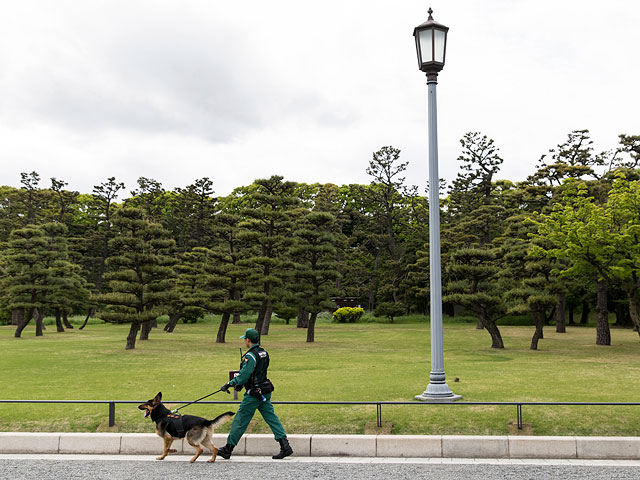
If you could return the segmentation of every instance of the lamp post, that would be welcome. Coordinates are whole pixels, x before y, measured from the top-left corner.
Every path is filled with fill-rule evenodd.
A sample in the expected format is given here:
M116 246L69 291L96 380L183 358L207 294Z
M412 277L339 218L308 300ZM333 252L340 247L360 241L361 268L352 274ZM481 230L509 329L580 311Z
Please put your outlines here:
M430 383L422 394L415 396L416 400L428 402L433 401L456 401L462 397L452 392L446 382L444 368L442 310L440 231L439 177L438 172L437 119L436 94L437 76L444 66L447 34L449 28L434 21L432 15L433 11L430 7L428 20L414 29L419 69L426 73L428 89L429 164L429 231L430 253L430 318L431 340L431 362Z

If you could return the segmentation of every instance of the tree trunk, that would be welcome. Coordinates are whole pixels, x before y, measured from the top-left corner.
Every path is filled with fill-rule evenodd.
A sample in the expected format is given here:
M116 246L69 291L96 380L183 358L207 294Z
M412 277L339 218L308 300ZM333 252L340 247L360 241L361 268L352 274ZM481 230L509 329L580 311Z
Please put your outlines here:
M85 328L89 319L92 314L93 310L94 309L90 307L88 310L87 314L84 321L80 327L78 328L81 330Z
M373 283L373 279L370 284L368 298L368 311L370 312L374 310L374 300Z
M376 253L374 259L374 269L373 274L370 278L369 286L368 299L368 311L373 311L375 307L375 286L377 282L377 274L379 258L379 250L380 249L376 248Z
M256 322L255 329L259 332L261 332L263 324L267 306L267 301L263 300L258 311L258 317Z
M232 324L242 324L241 315L238 311L237 313L233 313L233 317ZM235 289L232 298L237 301L241 301L241 293L239 289Z
M596 330L597 336L596 341L596 345L610 345L611 341L608 319L607 298L607 284L605 280L599 280L596 287L597 301L597 325Z
M263 335L268 335L269 331L271 317L273 312L273 308L269 302L269 304L265 313L264 319L260 333L261 337Z
M492 340L491 348L501 349L505 347L499 330L497 326L493 320L484 314L483 313L481 317L484 328L489 332Z
M317 313L311 313L309 319L307 330L307 338L306 342L308 343L312 343L314 342L315 330L315 326L317 315Z
M64 327L68 329L72 329L74 328L72 324L71 325L68 319L68 315L66 309L63 309L62 312L62 316Z
M568 314L569 312L568 318L569 316L569 323L568 321L569 326L573 326L575 325L574 316L574 309L573 305L570 305L568 308Z
M23 310L21 317L20 322L17 326L14 336L16 338L20 338L21 334L24 329L28 324L32 318L33 316L33 309L28 309L27 311Z
M154 319L150 321L150 328L158 328L158 325L157 318L154 318Z
M169 315L169 320L165 326L164 331L168 333L172 333L177 325L178 322L181 317L181 313L177 312L171 312Z
M226 333L230 317L230 313L223 313L217 334L216 344L217 343L225 343L225 341Z
M582 309L580 323L581 325L585 325L588 324L588 320L590 311L590 309L589 305L586 300L583 300L582 305Z
M477 320L476 328L477 330L481 330L484 329L483 323L480 317L478 317L478 322Z
M554 319L556 310L556 306L553 306L548 316L545 315L545 311L544 310L542 311L543 319L547 325L550 325L552 320Z
M556 333L566 333L565 319L566 301L566 293L562 293L558 295L558 301L555 314L556 318Z
M148 340L150 331L151 331L152 325L152 320L145 320L147 321L142 322L142 324L140 332L140 340L143 341Z
M615 302L614 313L615 313L616 321L614 325L615 327L624 328L632 327L633 325L629 313L630 309L625 307L625 305L620 302Z
M40 308L42 309L36 309L34 313L34 316L36 324L36 336L43 336L43 331L45 328L43 323L44 315L44 309Z
M634 330L640 335L640 320L638 312L638 304L634 293L628 293L629 307L629 313L631 317L633 325Z
M298 308L297 323L297 328L306 328L308 327L309 319L309 312L308 312L301 308Z
M56 325L57 331L58 333L62 333L65 331L62 324L61 317L61 313L59 308L56 308L55 311Z
M531 341L530 350L537 350L538 344L539 339L543 338L544 316L543 312L539 311L540 310L536 310L531 312L534 320L535 326L535 331Z
M131 349L135 349L135 345L137 334L138 331L140 327L140 323L138 322L132 322L127 339L126 345L125 349L127 350Z
M24 313L25 313L23 309L15 309L13 310L12 311L12 325L16 326L21 324L24 320Z

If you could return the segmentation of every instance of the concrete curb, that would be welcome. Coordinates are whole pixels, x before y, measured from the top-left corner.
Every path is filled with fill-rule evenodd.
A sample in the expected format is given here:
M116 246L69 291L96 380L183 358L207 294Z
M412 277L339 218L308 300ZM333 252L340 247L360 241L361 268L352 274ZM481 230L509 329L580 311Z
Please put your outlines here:
M299 435L293 434L288 436L296 456L313 457L342 456L363 457L450 458L487 458L498 459L517 458L540 459L640 459L640 437L572 437L498 436L347 435ZM48 454L52 453L79 454L160 455L163 441L155 434L127 433L40 433L0 432L0 454ZM244 436L234 450L234 455L262 456L277 453L279 447L271 435L250 434ZM179 440L171 447L176 449L178 454L191 454L195 451L185 440ZM226 443L226 434L214 434L213 443L219 447Z

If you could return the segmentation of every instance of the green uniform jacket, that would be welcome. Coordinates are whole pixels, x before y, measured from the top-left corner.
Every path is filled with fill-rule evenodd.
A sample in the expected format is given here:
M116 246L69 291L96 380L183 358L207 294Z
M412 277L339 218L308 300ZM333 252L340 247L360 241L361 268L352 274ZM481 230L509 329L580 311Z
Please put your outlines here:
M229 382L230 385L235 386L235 385L242 386L248 383L256 367L257 363L257 352L253 351L259 347L259 344L253 344L244 357L243 364L237 377L236 377ZM266 368L264 372L256 372L256 377L260 377L264 376L266 379ZM262 381L264 379L256 378L258 382Z

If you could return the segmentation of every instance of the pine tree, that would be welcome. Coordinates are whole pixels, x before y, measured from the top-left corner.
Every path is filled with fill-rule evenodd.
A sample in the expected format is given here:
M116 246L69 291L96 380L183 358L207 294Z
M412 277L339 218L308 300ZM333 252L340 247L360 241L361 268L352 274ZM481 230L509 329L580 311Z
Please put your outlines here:
M178 322L182 317L189 318L194 320L203 316L208 309L215 292L210 292L210 258L208 249L201 247L196 247L189 251L177 255L174 269L176 274L172 279L172 295L169 302L169 321L165 326L164 331L169 333L173 332Z
M442 249L445 260L445 290L451 292L446 301L465 306L474 312L478 318L477 329L487 328L492 338L492 348L503 348L502 338L495 322L496 315L503 315L505 307L499 294L491 280L497 278L496 251L493 241L502 234L506 210L501 201L502 187L494 180L503 161L493 140L477 132L466 133L460 141L463 148L462 154L457 159L462 162L462 171L453 182L447 204L447 213L444 217L442 232ZM470 262L466 265L464 258Z
M216 343L225 343L226 332L230 319L234 317L234 323L239 323L241 314L248 309L247 303L242 300L242 293L246 287L246 280L249 274L248 268L242 266L241 259L246 246L239 238L241 217L233 213L233 208L225 205L222 212L217 214L214 221L212 232L215 243L209 251L210 260L209 264L211 287L221 291L221 295L210 307L211 311L222 315L216 339Z
M2 277L1 282L3 294L3 301L9 310L17 310L21 312L20 319L15 332L15 337L19 338L24 329L34 316L35 311L44 309L47 294L49 290L50 273L47 268L47 263L49 259L47 240L42 229L38 226L30 225L26 227L14 230L11 234L2 255ZM36 319L36 336L42 336L43 332L42 318L38 315Z
M65 188L68 184L67 182L51 177L51 191L54 192L57 206L57 213L56 218L59 223L63 223L68 227L71 225L72 221L70 209L76 204L78 198L79 192L65 190Z
M447 273L452 280L446 285L443 301L463 306L476 314L480 323L489 333L492 339L491 348L504 348L502 337L495 321L505 314L505 306L501 296L501 291L496 282L500 268L496 263L496 251L485 248L469 248L467 249L459 249L453 254L447 266Z
M43 191L38 188L40 177L37 172L33 171L29 173L22 172L20 182L23 186L20 190L21 194L20 196L23 207L23 225L35 225L42 222L44 215L44 211L46 208L47 200Z
M408 162L399 162L400 150L390 146L386 146L374 153L366 171L372 178L370 186L365 190L370 207L374 224L378 227L379 239L384 246L384 271L386 278L380 283L388 288L386 294L392 298L394 302L398 302L399 287L405 273L402 263L403 246L400 238L405 221L405 211L403 207L403 197L401 193L404 188L405 178L399 176L408 167Z
M253 302L259 312L256 327L261 335L267 335L274 303L282 293L281 289L287 276L291 270L285 259L286 250L291 242L292 225L291 212L299 202L294 194L296 185L294 182L284 181L282 176L273 176L268 179L257 179L248 191L245 198L248 206L242 211L247 220L241 225L242 231L237 237L248 244L250 249L249 257L242 260L239 265L249 268L251 272L247 279L252 288L245 293L245 298Z
M554 277L551 272L560 265L545 258L535 257L529 255L532 245L529 237L537 232L537 224L526 214L511 216L507 221L508 226L503 237L496 242L500 244L499 250L502 261L500 276L500 285L504 292L504 297L510 301L508 314L530 314L534 322L535 330L531 342L530 349L537 350L538 342L543 336L543 329L545 322L547 309L555 308L557 301L557 292L561 285Z
M138 189L131 191L131 197L124 202L124 206L132 208L139 208L143 210L146 218L155 223L161 223L164 212L166 199L164 190L161 183L151 178L143 177L139 177L137 181Z
M186 251L194 247L208 247L211 243L211 228L217 209L217 200L214 196L213 182L206 176L183 188L176 188L167 202L167 211L164 224L177 242L178 251Z
M318 313L332 306L331 297L335 292L335 280L339 275L336 268L336 245L338 241L336 233L337 226L335 217L327 212L312 211L306 214L297 225L294 234L294 242L289 252L295 265L293 275L297 289L298 305L310 314L307 330L307 342L314 342L315 336L315 324Z
M353 184L339 188L339 196L342 207L342 214L340 219L342 234L348 239L342 250L343 254L338 267L342 277L342 283L341 287L345 295L362 298L362 303L367 305L367 309L371 311L375 307L378 290L382 282L381 277L381 265L384 261L385 245L384 224L378 221L373 212L374 207L367 192L370 186L357 185Z
M109 242L109 248L114 254L108 258L109 273L104 274L111 291L98 296L98 300L103 306L99 316L106 321L117 323L131 323L125 349L134 349L137 333L142 328L140 339L145 341L151 328L151 322L167 311L167 305L171 298L171 293L174 259L169 255L176 242L168 238L167 232L159 225L145 220L142 209L122 208L113 216L113 230L118 233Z
M63 319L67 328L73 328L69 323L67 317L75 309L86 308L90 292L87 287L85 278L81 275L81 267L71 262L68 247L67 235L69 230L63 223L47 223L41 227L47 242L46 260L45 264L48 274L48 286L45 301L45 307L55 312L57 332L64 332Z
M88 263L86 267L90 274L90 281L94 283L98 292L103 292L103 276L106 269L106 260L110 255L109 242L113 236L112 227L112 218L117 207L115 202L121 190L125 187L124 183L116 181L115 177L109 177L107 182L94 186L92 197L89 208L93 228L89 230L85 243L87 251L86 257Z

